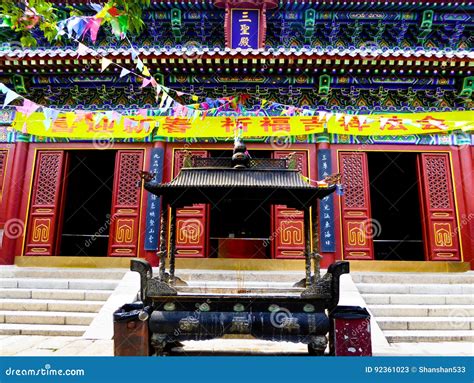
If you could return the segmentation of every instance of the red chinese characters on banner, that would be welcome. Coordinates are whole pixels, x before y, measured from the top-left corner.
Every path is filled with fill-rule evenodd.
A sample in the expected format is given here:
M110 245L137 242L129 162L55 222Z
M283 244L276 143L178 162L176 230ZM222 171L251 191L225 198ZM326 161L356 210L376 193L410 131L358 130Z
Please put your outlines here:
M311 131L319 131L324 129L324 121L317 116L311 116L313 117L301 118L301 120L300 120L305 129L306 132Z
M88 116L86 115L84 120L88 126L87 131L90 132L109 132L113 133L114 131L114 121L110 120L106 117L101 118L96 124L93 117L92 116Z
M179 133L184 134L189 130L192 128L192 124L191 120L187 118L167 117L166 117L165 121L162 126L163 130L168 133Z
M52 123L51 128L52 132L59 133L72 133L73 131L73 127L68 125L67 119L66 116L60 116Z
M381 130L392 131L407 131L409 130L404 124L402 119L396 116L392 116L392 117L388 119L384 125L380 127Z
M445 124L445 120L441 119L437 119L433 117L429 116L427 116L422 119L415 121L420 124L421 124L421 130L424 131L428 130L431 131L440 131L447 130L450 128Z
M273 133L280 132L291 132L290 117L264 117L261 122L261 127L265 130L263 131Z
M242 132L247 132L249 128L249 127L252 123L252 118L250 117L241 117L236 119L231 117L225 117L221 122L221 128L223 128L224 129L226 133L230 133L235 132L238 127Z
M350 134L352 132L361 132L367 129L368 130L370 129L370 125L366 122L360 123L359 119L356 117L352 117L348 123L347 124L344 118L341 118L340 122L340 126L344 129L344 131Z
M144 130L148 132L150 129L150 123L154 120L150 118L151 119L136 120L128 119L124 119L123 126L124 126L123 130L128 133L139 133L143 131Z

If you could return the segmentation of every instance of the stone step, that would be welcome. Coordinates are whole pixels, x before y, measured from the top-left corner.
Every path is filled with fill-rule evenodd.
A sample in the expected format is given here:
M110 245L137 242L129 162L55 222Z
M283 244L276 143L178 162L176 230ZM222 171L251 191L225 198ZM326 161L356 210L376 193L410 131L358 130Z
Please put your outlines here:
M187 282L202 281L218 281L223 282L227 281L232 282L240 281L245 283L250 282L266 282L270 283L275 282L281 282L296 283L305 277L304 270L300 271L257 271L247 270L243 271L235 270L197 270L181 269L176 271L176 275ZM158 275L158 269L154 267L153 271L154 275ZM324 274L325 270L321 272Z
M465 318L474 316L474 305L399 305L391 304L387 305L381 304L383 305L370 305L369 307L372 313L376 318L381 317L457 317Z
M59 312L37 311L0 311L0 323L19 324L40 324L63 325L84 325L86 326L90 324L97 313L73 312Z
M9 288L0 290L0 298L27 299L43 299L66 300L83 300L102 301L106 301L111 294L113 290L80 290L58 289L31 289Z
M474 305L474 296L470 294L455 294L449 295L427 294L363 294L363 298L368 305L377 304L407 304L428 305L433 304L440 305L444 304L455 305Z
M382 330L474 330L474 317L394 317L376 317L376 320Z
M87 269L79 268L45 268L27 267L5 266L0 269L0 278L50 278L57 279L55 278L64 279L104 279L119 280L124 276L127 271L126 269L95 269L85 268Z
M470 330L461 331L459 330L415 330L411 331L403 330L393 330L388 331L384 331L384 334L390 343L413 342L470 342L474 341L474 331Z
M0 299L0 310L13 311L47 311L76 312L84 312L95 313L99 311L103 304L103 302L97 301L89 301L85 300L83 301L61 300L35 299Z
M82 336L86 330L88 326L76 325L67 325L33 324L20 324L0 323L0 335L31 335L54 336Z
M474 285L468 284L410 284L408 281L406 284L388 283L361 283L355 284L361 294L429 294L474 294Z
M47 289L52 289L91 290L114 290L118 284L119 280L100 279L102 280L90 279L77 279L73 280L56 278L51 279L39 278L0 278L0 288L14 288Z
M474 272L470 271L469 272L457 273L410 273L406 272L400 273L361 273L355 272L351 273L354 283L383 283L406 284L414 285L415 284L474 284Z

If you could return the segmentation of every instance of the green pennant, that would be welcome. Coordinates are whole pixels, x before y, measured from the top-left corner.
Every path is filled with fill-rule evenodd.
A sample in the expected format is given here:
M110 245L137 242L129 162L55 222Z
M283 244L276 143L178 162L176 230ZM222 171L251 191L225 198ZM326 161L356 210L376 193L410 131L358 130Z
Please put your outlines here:
M120 15L122 16L118 16L117 20L120 27L121 32L125 34L127 33L128 29L128 19L127 15Z

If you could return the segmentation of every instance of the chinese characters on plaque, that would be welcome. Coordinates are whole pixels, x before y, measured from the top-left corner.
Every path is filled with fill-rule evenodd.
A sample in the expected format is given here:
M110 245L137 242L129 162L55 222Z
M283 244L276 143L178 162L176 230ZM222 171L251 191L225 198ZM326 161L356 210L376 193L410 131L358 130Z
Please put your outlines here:
M146 216L146 225L145 250L157 250L158 246L158 237L160 221L160 197L148 192ZM150 168L150 172L155 174L154 181L161 183L163 175L163 162L164 152L162 148L151 148Z
M240 9L231 9L231 48L235 49L239 48L244 49L259 49L260 17L260 10L252 9L254 10Z
M335 239L334 216L334 208L333 193L321 200L319 205L320 225L320 252L335 252ZM318 149L318 179L323 179L327 176L332 174L332 167L330 153L330 149Z

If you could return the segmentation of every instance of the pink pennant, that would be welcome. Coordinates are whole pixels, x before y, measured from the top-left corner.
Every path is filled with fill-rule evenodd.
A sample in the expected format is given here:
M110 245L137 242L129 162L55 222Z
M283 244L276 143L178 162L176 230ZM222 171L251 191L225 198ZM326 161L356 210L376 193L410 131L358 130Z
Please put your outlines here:
M147 78L145 78L144 77L143 82L141 87L143 88L147 86L152 83L151 79Z
M92 42L95 43L97 38L98 32L99 29L102 21L102 18L91 18L86 28L86 30L89 29Z
M41 106L27 99L24 99L24 102L22 106L16 106L17 111L22 113L26 115L27 117L29 116Z

